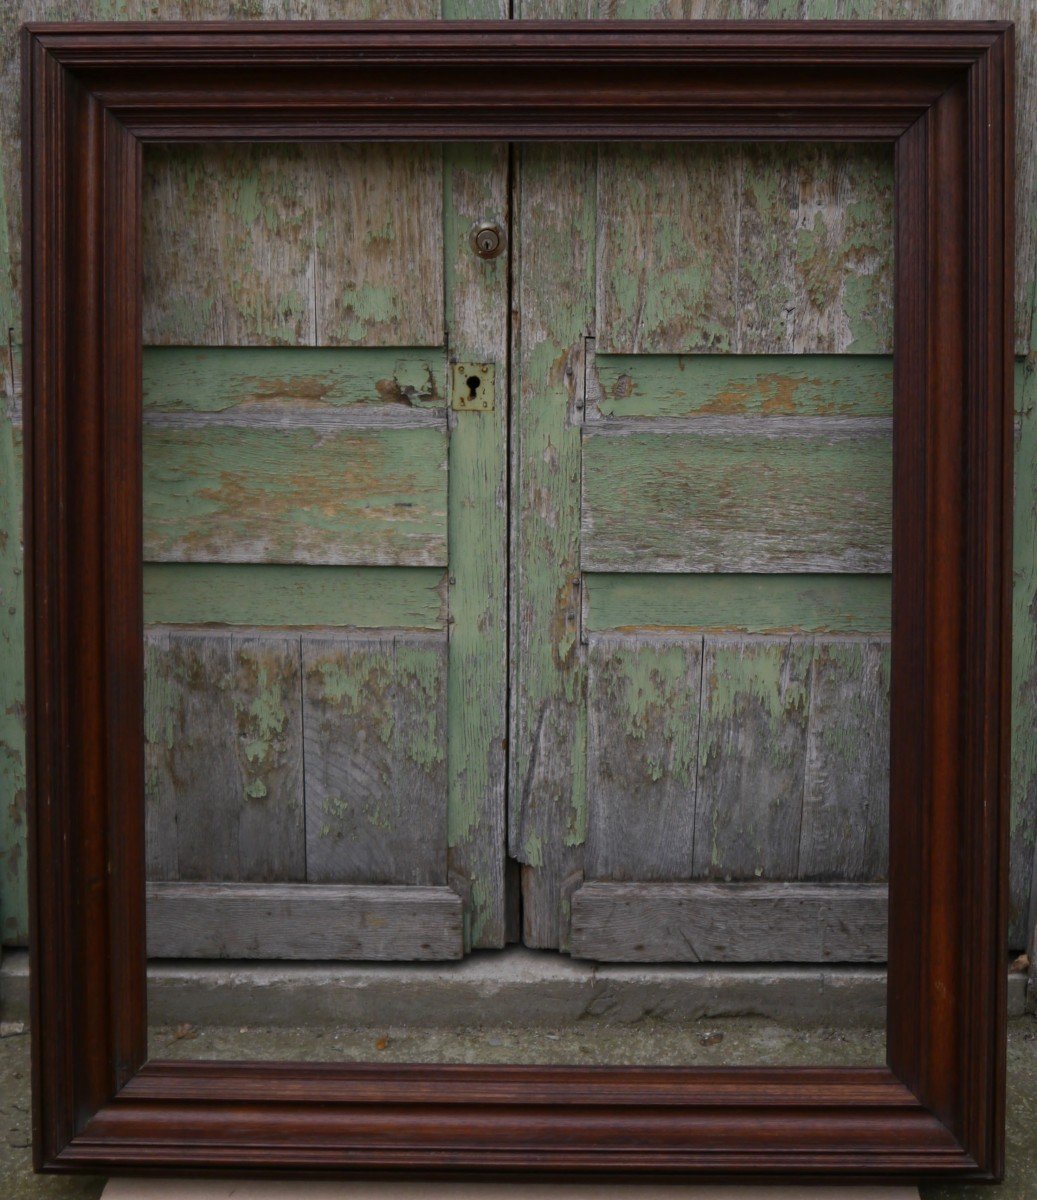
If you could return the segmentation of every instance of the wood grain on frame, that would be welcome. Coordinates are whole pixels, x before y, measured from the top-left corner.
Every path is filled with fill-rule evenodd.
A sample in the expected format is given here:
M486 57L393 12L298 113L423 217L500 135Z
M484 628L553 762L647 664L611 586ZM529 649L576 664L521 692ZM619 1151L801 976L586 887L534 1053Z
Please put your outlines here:
M998 1178L1003 1170L1003 1138L1011 470L1011 222L1012 28L1003 24L609 24L192 26L29 27L24 38L28 604L35 1157L46 1170L417 1171L862 1179ZM146 1065L142 683L140 241L141 141L240 140L883 140L895 143L896 235L889 1030L887 1068L828 1070L150 1063Z

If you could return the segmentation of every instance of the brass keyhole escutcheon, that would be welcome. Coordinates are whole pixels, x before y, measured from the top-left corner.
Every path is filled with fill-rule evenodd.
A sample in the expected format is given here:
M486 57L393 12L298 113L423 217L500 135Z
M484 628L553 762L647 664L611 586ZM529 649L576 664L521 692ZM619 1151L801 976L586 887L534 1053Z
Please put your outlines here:
M481 412L493 411L495 404L495 363L460 363L454 362L452 366L451 393L451 407L458 412L472 411Z
M497 257L503 250L505 246L505 236L502 227L494 222L482 222L473 226L470 235L470 243L475 253L481 258L490 259Z

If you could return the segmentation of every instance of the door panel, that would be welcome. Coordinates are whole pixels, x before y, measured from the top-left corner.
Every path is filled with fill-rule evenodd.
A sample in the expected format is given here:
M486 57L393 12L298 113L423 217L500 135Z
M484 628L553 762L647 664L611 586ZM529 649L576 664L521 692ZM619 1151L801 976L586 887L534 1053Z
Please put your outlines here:
M892 431L890 418L722 417L700 415L688 419L609 421L584 427L581 565L584 571L629 572L888 572L891 568Z
M892 386L890 358L861 352L888 349L891 312L888 284L892 244L888 157L871 148L524 147L521 158L515 425L512 853L524 863L524 931L530 943L609 960L871 960L884 957L888 747L888 668Z
M489 413L450 413L447 389L450 356L495 362L506 395L507 259L484 262L471 252L468 227L476 219L507 221L507 149L500 146L182 147L159 152L146 171L146 332L144 453L147 658L149 953L175 956L455 958L472 947L504 944L504 778L506 679L506 402Z
M288 346L441 346L443 341L442 150L438 145L241 145L149 147L145 160L144 252L144 340L147 345Z
M661 144L609 146L598 165L597 338L599 353L632 354L726 353L741 355L807 353L888 353L892 343L892 188L886 148L811 145L791 151L784 145Z

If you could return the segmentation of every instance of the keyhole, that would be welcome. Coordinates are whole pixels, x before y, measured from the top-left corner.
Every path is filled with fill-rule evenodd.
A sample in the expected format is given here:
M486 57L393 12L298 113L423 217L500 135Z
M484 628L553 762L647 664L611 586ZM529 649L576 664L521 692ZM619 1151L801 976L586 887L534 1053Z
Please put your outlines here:
M473 402L476 400L476 395L482 381L478 375L469 375L466 380L466 384L469 390L469 400Z

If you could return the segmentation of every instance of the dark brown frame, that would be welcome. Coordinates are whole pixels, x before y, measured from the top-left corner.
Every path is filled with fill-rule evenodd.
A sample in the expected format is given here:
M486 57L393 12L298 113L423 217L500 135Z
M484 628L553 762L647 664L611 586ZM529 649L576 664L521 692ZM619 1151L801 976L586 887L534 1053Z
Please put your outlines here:
M1010 599L1012 26L998 23L649 23L34 25L24 31L27 526L35 1157L49 1171L530 1172L895 1179L1000 1177L1003 1167L1009 604ZM888 1067L869 1069L676 1069L146 1062L142 729L140 180L143 143L169 140L488 139L880 140L895 144L896 302L891 841Z

